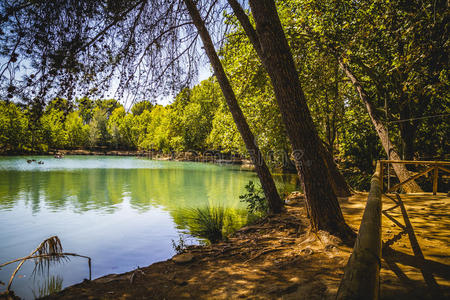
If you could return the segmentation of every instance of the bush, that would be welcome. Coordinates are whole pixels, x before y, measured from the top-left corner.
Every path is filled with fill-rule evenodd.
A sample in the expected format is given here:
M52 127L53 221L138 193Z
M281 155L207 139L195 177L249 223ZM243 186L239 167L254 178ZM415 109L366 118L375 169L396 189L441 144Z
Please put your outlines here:
M191 210L188 224L190 232L193 236L207 239L211 243L215 243L219 241L224 239L224 235L223 231L224 229L225 211L223 207L217 207L211 208L208 206L201 208L196 208Z
M253 181L249 181L249 182L245 187L247 193L239 196L241 202L247 203L247 209L250 214L266 214L268 211L268 204L261 187L254 184Z

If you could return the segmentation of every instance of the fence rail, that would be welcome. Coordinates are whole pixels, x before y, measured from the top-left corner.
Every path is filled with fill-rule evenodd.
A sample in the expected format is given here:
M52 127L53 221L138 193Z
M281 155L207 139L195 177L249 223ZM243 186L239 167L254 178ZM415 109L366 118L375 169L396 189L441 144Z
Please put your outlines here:
M438 185L439 170L445 172L450 173L450 168L446 168L448 166L450 167L450 162L442 161L421 161L399 160L380 160L381 188L383 191L383 177L385 166L392 164L405 164L424 165L429 166L425 170L419 173L415 174L403 181L391 187L388 186L386 193L392 192L398 189L403 185L422 176L426 175L433 170L433 178L432 176L433 184L433 195L436 195L437 191Z
M376 171L372 177L371 186L363 216L353 251L345 268L344 275L341 281L337 294L336 299L379 299L379 277L381 261L381 219L382 203L381 199L382 191L382 175L381 162L377 163Z
M381 224L382 202L384 168L389 164L405 164L426 165L426 169L393 186L388 188L386 192L388 193L396 190L406 183L429 173L433 171L433 194L436 196L439 171L450 173L450 162L440 161L404 161L382 160L377 162L376 170L372 177L370 190L356 241L351 255L347 263L336 297L336 299L379 299L380 285L381 247L381 241L382 229ZM386 212L401 205L399 204L386 210ZM405 218L406 212L402 205L402 213ZM391 219L391 221L398 223L395 219Z

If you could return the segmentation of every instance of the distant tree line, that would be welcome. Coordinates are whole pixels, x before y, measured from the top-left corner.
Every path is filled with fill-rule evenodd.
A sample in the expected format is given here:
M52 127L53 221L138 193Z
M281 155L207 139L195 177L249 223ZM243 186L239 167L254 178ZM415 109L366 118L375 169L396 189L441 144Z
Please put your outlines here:
M172 103L165 106L152 104L151 100L136 102L128 111L119 101L112 99L97 99L81 98L72 103L64 99L56 98L43 107L4 101L0 101L0 151L14 153L47 152L52 149L88 149L99 148L133 150L154 150L166 153L174 152L216 150L228 153L246 156L246 150L224 101L220 88L214 78L210 78L191 88L185 88L177 95ZM355 95L340 103L333 99L324 99L316 98L311 104L313 117L320 136L327 148L331 148L336 158L347 167L356 169L368 174L373 170L372 162L383 155L381 144L363 107ZM259 145L266 157L270 157L269 164L278 166L284 155L290 156L291 151L284 128L279 120L279 111L273 101L273 93L264 74L254 74L239 98L240 103ZM444 156L446 152L446 137L449 125L440 118L430 118L422 121L415 142L416 156L428 158ZM402 149L398 124L392 123L390 129L391 138L398 147ZM326 105L337 106L330 111Z
M111 149L154 150L166 153L191 150L200 151L220 145L212 141L216 138L218 127L213 133L213 120L216 112L220 107L221 92L210 78L192 89L185 89L180 92L173 103L167 106L155 105L148 101L141 101L134 104L128 113L120 102L114 99L103 99L93 100L85 97L77 100L73 103L61 98L56 98L43 107L35 104L28 105L0 100L0 143L1 151L13 153L42 152L61 149L89 149L101 147ZM231 146L222 150L230 152Z

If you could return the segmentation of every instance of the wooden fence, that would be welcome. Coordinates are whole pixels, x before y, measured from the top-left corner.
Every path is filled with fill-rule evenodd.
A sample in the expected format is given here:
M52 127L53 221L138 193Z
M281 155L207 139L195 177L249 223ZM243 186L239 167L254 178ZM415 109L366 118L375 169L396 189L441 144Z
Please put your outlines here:
M436 161L404 161L382 160L377 162L376 170L371 181L371 187L356 241L351 255L345 268L344 275L341 282L335 299L379 299L380 283L379 278L381 262L381 218L382 208L383 178L385 167L389 164L404 164L427 165L426 169L391 187L388 187L386 193L397 190L404 184L427 174L433 171L433 194L436 195L438 181L439 171L450 173L450 162ZM402 211L404 218L407 213Z
M381 163L378 161L376 170L371 181L371 186L363 216L353 251L346 266L344 274L339 287L336 299L379 299L379 277L381 261L381 217L382 203L381 199L382 191Z
M402 164L425 165L427 166L425 170L418 173L414 174L410 177L402 182L395 185L387 188L386 193L392 192L398 189L406 183L416 179L422 176L424 176L433 171L433 178L432 176L433 184L433 195L436 195L438 186L438 176L440 170L445 172L450 173L450 162L440 161L418 161L396 160L380 160L381 167L380 171L381 173L381 178L383 178L385 167L389 164ZM381 187L383 190L383 180L381 180Z

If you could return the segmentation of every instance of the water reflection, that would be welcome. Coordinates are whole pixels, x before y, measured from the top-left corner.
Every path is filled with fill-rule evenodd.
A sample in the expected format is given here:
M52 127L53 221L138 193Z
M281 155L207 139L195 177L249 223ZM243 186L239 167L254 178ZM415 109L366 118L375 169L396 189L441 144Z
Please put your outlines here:
M54 276L50 275L47 276L43 277L41 277L35 281L35 286L37 287L37 291L36 292L33 288L32 292L34 296L34 298L41 298L60 291L62 290L63 282L63 278L59 275Z
M0 210L11 209L17 201L21 201L32 210L33 214L37 214L43 205L55 212L70 208L79 213L91 210L100 210L104 213L114 213L119 208L115 205L122 203L124 199L129 198L131 207L141 212L145 212L155 205L164 206L170 210L181 207L197 207L201 205L208 205L213 206L218 204L233 208L243 207L239 204L237 196L243 192L242 187L250 180L256 180L253 173L241 172L234 170L218 170L174 169L87 169L87 170L40 172L8 171L4 173L1 180L0 199ZM283 193L294 190L298 182L297 176L287 175L276 176L278 189Z
M236 206L238 201L229 201L231 196L238 194L246 178L252 178L251 174L238 175L231 172L219 172L211 170L202 170L132 169L128 170L120 169L88 169L88 170L41 172L8 171L1 180L0 203L0 209L12 208L17 201L24 201L24 204L30 207L33 213L39 213L41 207L45 206L55 212L70 208L79 213L90 210L100 209L105 213L114 213L117 209L116 204L122 203L125 198L129 197L131 206L137 210L143 212L149 209L154 205L161 205L167 207L181 207L197 206L205 200L221 202L225 205Z

